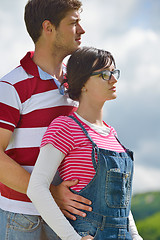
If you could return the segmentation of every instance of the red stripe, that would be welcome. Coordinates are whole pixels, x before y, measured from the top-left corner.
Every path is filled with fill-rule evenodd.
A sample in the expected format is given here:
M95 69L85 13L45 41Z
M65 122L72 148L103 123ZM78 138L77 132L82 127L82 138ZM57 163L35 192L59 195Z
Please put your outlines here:
M28 198L26 194L23 194L19 192L15 191L10 188L9 188L3 184L1 182L0 184L0 191L2 196L7 198L10 199L14 200L27 202L31 202L29 198Z
M0 103L0 116L1 120L14 124L16 126L18 122L20 117L19 110L17 110L17 109L2 103Z
M23 166L23 165L26 166L34 166L39 153L39 147L34 147L30 148L17 148L11 149L6 151L6 154L18 163Z
M14 85L14 86L18 93L21 101L22 103L26 101L28 99L33 95L40 93L46 92L52 90L57 89L57 87L54 81L52 80L41 80L41 79L37 77L32 77L34 78L29 78L19 82L15 84Z
M37 77L39 77L39 74L37 66L33 61L32 58L34 54L34 52L28 52L23 58L20 62L23 68L27 73Z
M0 122L0 128L6 129L12 131L13 132L14 131L14 127L10 125L3 123Z
M23 166L23 165L28 166L33 166L35 163L39 153L39 149L38 147L36 148L23 148L13 149L6 151L7 155L10 157L18 163ZM0 191L2 196L7 198L10 199L19 201L30 202L30 201L26 194L18 193L20 192L15 191L1 183L0 184Z
M61 115L68 115L74 112L77 108L73 106L58 106L56 107L44 109L36 110L27 114L21 116L21 120L18 125L17 128L26 128L43 127L48 127L52 120Z
M11 83L3 80L1 80L1 82L6 83L9 85L13 86Z

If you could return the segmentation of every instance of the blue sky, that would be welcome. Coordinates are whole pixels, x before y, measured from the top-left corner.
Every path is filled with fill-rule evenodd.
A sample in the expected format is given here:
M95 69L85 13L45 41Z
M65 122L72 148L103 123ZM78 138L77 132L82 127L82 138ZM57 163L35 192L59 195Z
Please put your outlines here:
M133 189L135 193L156 190L160 190L160 159L158 151L160 147L160 112L159 108L160 98L160 7L160 0L114 0L110 1L104 0L82 0L83 6L83 11L81 15L82 21L82 25L86 31L85 35L82 38L82 45L93 46L111 51L115 58L118 67L121 71L121 77L118 84L118 96L116 100L107 102L104 107L104 120L116 129L122 143L131 149L135 152L135 169ZM1 77L13 68L19 65L19 61L27 51L34 50L34 46L26 31L23 19L24 7L27 1L23 0L10 1L10 0L1 1L0 14L0 50L1 54L0 63L1 67L0 76Z

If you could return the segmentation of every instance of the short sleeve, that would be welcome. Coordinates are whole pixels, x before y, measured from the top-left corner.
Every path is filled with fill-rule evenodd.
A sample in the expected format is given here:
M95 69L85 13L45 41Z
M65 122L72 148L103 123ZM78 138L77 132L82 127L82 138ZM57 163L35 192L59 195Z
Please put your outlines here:
M18 94L14 86L9 83L4 81L0 81L0 127L13 131L15 127L16 127L19 121L20 117L21 102Z
M116 137L118 137L116 130L112 127L110 127L111 130Z
M47 144L51 144L56 148L66 155L74 148L74 141L70 126L68 121L69 121L67 116L60 116L52 121L52 122L49 126L42 139L41 146L42 147Z
M118 137L116 130L114 129L115 128L109 125L104 122L106 126L110 128L110 130L114 135L114 136Z

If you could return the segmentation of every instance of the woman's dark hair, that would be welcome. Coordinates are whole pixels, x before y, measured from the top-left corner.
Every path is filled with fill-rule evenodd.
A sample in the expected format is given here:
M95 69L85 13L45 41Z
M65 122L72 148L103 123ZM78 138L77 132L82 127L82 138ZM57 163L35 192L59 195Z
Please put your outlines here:
M27 30L34 43L36 43L38 40L41 34L42 28L42 23L46 20L48 20L57 28L62 20L70 10L77 10L81 9L82 5L81 1L79 0L28 0L28 2L25 7L25 9L24 18Z
M68 93L70 98L74 100L79 100L81 93L82 88L89 78L94 71L109 67L113 64L115 67L115 61L111 53L107 51L91 47L82 47L84 48L80 48L73 53L69 59L67 65L67 73L66 80L64 80L63 85L66 81L68 83L68 87L67 92Z

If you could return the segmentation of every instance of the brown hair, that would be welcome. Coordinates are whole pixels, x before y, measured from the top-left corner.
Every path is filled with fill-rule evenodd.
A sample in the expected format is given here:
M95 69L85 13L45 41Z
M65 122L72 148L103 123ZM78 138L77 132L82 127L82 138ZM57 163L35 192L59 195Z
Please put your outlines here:
M69 95L70 98L74 100L79 100L81 94L81 90L93 72L100 69L107 68L113 64L115 67L115 61L111 53L107 51L91 47L82 47L84 48L80 48L73 53L69 59L67 65L67 73L66 80L63 81L68 83L68 87L67 91Z
M66 15L70 10L77 10L81 9L82 5L81 1L79 0L29 0L25 7L25 11L24 18L27 30L34 43L36 43L38 40L41 34L42 28L42 24L45 20L49 20L56 28L58 27L60 22Z

